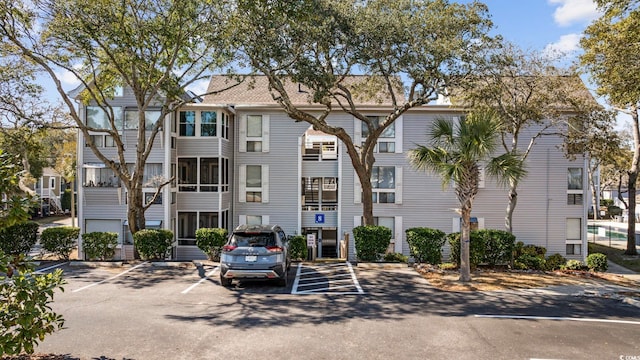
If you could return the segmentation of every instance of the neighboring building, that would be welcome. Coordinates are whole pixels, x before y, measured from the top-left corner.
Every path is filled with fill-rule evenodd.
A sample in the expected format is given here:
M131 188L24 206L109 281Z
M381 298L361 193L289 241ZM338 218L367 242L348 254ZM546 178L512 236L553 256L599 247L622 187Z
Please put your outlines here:
M61 197L64 192L64 181L61 175L52 168L44 168L42 176L38 180L33 186L34 191L37 196L38 205L38 214L41 216L47 216L55 214L64 214L66 209L62 209Z
M147 165L147 176L162 175L167 178L176 175L176 183L164 189L162 197L146 212L147 226L171 229L177 235L173 255L177 259L193 259L206 257L195 245L195 231L201 227L223 227L230 230L241 223L277 223L289 234L313 234L318 244L319 255L326 257L341 256L340 241L361 223L362 206L360 186L343 144L335 137L313 130L308 123L292 121L267 92L266 77L256 77L251 86L243 84L219 94L206 96L203 102L184 105L173 117L165 119L165 130L158 139ZM396 252L409 253L404 230L414 227L432 227L448 233L459 231L460 218L453 210L458 206L453 189L443 190L440 177L411 168L406 157L407 151L427 141L427 130L436 117L460 118L464 110L436 104L413 109L402 116L379 138L374 173L374 215L377 223L391 228L393 236L391 248ZM538 139L527 161L529 175L520 183L518 205L514 214L514 233L519 241L548 248L547 254L559 253L567 258L584 259L586 255L587 183L586 160L569 161L558 148L562 141L560 137L546 136ZM124 188L111 179L111 171L98 162L79 134L78 161L81 187L78 192L79 222L82 232L114 231L120 234L121 250L116 256L129 257L133 254L130 234L127 227ZM482 181L472 212L473 227L503 229L508 192L490 180ZM343 112L334 111L328 121L347 130L357 142L366 134L360 121ZM129 93L125 91L111 103L124 119L135 109ZM390 105L373 101L358 105L371 116L384 116L391 111ZM312 110L315 106L307 102L307 93L291 82L293 101ZM100 108L81 105L80 112L91 121L102 121ZM125 128L122 133L126 144L135 144L135 133ZM220 88L226 77L214 76L209 88ZM109 152L110 139L96 133L96 139ZM349 242L349 257L354 258L354 241ZM526 129L523 135L534 134L536 129Z

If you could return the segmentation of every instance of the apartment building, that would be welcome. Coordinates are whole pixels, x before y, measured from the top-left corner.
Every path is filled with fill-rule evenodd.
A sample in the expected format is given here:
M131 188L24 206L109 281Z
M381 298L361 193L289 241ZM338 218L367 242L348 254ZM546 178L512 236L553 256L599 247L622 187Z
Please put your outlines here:
M268 92L266 77L256 77L251 81L215 95L205 96L202 102L187 104L165 119L164 130L157 140L145 171L145 177L176 177L146 213L147 227L171 228L175 234L173 257L180 260L204 258L204 254L195 246L195 231L201 227L220 227L231 229L240 224L278 223L288 234L314 235L319 257L345 256L339 245L361 222L362 209L360 185L344 146L336 137L315 130L306 122L296 122L287 116ZM459 231L460 219L455 210L458 206L453 189L443 189L441 180L434 175L413 169L407 159L407 152L418 144L426 143L429 126L437 117L458 118L465 112L445 104L430 104L409 111L399 118L378 140L375 166L371 180L374 185L374 216L377 224L389 227L393 235L391 251L409 254L404 230L414 227L432 227L448 233ZM518 204L513 217L514 233L519 241L547 247L547 254L558 253L568 258L582 259L586 258L587 171L585 159L567 160L559 149L562 139L556 135L539 137L527 160L528 176L520 183ZM81 185L78 204L81 232L114 231L119 234L119 250L115 257L128 258L133 257L133 247L126 219L127 206L123 188L112 177L111 171L99 162L79 134L78 162ZM472 227L503 229L508 192L489 179L482 181L472 212ZM336 111L329 116L329 123L342 127L352 135L356 143L367 135L362 123L347 113ZM126 89L110 103L125 121L137 110ZM359 103L359 109L372 117L383 117L391 111L391 105L372 100ZM316 109L307 100L308 93L296 84L289 83L291 100L311 111ZM88 121L103 121L99 107L81 105L80 111ZM135 133L123 126L122 136L126 144L135 145ZM210 89L222 88L228 79L223 76L213 76ZM96 133L96 140L108 152L113 140ZM353 240L349 244L348 257L354 259L355 249ZM523 136L534 136L538 128L525 129ZM156 189L148 188L149 195Z

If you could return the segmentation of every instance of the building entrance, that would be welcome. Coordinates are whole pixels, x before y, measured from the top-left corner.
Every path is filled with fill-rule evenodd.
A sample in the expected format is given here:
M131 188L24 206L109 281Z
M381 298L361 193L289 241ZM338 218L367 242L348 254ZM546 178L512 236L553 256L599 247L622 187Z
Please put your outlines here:
M340 254L337 245L338 244L337 237L337 228L323 227L325 228L317 227L308 227L302 229L302 234L306 236L308 234L314 234L316 240L317 258L338 258Z

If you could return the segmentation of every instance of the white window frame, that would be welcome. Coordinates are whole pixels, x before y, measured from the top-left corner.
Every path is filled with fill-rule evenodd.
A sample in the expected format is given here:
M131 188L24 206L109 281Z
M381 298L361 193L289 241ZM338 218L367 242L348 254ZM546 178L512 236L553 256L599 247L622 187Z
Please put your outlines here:
M239 166L239 192L239 196L238 201L242 203L246 203L246 192L256 192L261 191L262 203L269 203L269 165L255 165L261 167L261 187L247 187L246 181L247 173L247 169L246 171L247 163ZM249 165L253 165L255 164L247 164Z
M266 114L245 114L241 116L239 124L239 141L238 152L247 152L247 142L252 141L260 141L262 144L262 153L266 153L269 152L269 140L270 116ZM247 136L247 126L248 116L261 116L262 120L262 137L251 137Z
M224 138L228 132L228 115L222 116L220 114L227 114L223 111L208 109L197 109L183 108L177 112L176 120L177 124L176 135L180 138L204 138L209 139ZM180 112L195 112L194 127L194 135L192 136L180 135L180 128L181 123L180 119ZM211 112L216 113L215 130L215 136L202 136L202 112ZM225 133L222 133L223 129Z
M378 138L378 143L383 142L394 142L394 152L385 152L380 154L403 153L403 116L400 116L395 120L391 126L394 126L394 138L384 138L382 137ZM363 121L359 120L358 118L354 117L354 144L362 144L365 139L362 134L362 127L365 126ZM374 149L374 153L379 153L379 147L377 143ZM370 115L376 117L383 117L385 116Z
M403 166L395 166L394 184L395 188L393 189L372 189L372 193L382 193L380 192L388 193L392 192L395 193L395 203L383 203L375 202L375 204L402 204L403 200L403 192L402 188L403 178ZM362 201L362 188L359 179L357 175L354 170L354 203L359 205ZM387 166L381 165L375 167L385 167Z

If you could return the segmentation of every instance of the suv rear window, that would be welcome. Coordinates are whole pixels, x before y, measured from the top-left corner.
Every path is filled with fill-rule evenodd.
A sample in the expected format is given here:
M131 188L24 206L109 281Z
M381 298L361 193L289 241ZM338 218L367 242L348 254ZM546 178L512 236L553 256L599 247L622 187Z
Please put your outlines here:
M276 246L276 240L273 233L234 233L230 240L229 245L240 247L261 247Z

